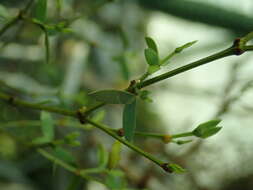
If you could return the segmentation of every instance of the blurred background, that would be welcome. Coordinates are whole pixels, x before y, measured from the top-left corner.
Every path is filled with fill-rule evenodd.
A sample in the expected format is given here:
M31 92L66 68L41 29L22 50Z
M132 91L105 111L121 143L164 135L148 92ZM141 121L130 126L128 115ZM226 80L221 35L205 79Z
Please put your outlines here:
M48 2L46 23L50 25L57 23L59 28L49 31L50 60L46 64L44 34L39 27L28 22L20 21L0 36L0 90L31 102L38 102L73 110L83 106L89 107L96 103L87 95L92 91L106 89L124 89L129 85L129 81L140 77L146 70L147 65L144 58L145 36L151 36L158 45L160 56L163 57L176 48L190 41L199 40L196 44L173 58L168 65L158 72L155 76L222 50L230 46L235 38L243 36L253 30L253 17L252 12L253 4L252 0L231 1L205 0L118 0L114 1L104 0L57 0ZM193 142L182 145L164 143L155 139L135 137L135 144L160 158L174 162L186 168L187 172L179 175L167 174L152 163L125 147L122 147L121 159L117 170L124 185L118 189L153 190L159 189L184 190L253 190L253 160L252 116L253 108L252 101L253 93L252 88L253 56L250 52L238 57L233 56L216 61L176 76L148 87L151 92L152 103L138 101L137 130L173 134L192 130L200 123L216 118L221 118L222 130L216 135L205 140L190 138ZM64 169L55 165L21 142L28 143L41 134L40 123L40 115L38 111L14 107L0 100L0 189L10 190L75 189L99 190L112 189L93 181L78 179ZM90 126L80 127L77 120L52 114L55 122L56 137L61 138L74 131L79 131L78 140L81 146L64 148L74 155L75 164L81 168L96 168L98 147L102 144L109 152L114 141L111 137ZM0 24L1 28L21 10L28 6L25 14L33 18L36 1L0 0ZM92 117L114 128L121 128L122 106L108 105L94 112ZM68 29L61 29L62 24Z

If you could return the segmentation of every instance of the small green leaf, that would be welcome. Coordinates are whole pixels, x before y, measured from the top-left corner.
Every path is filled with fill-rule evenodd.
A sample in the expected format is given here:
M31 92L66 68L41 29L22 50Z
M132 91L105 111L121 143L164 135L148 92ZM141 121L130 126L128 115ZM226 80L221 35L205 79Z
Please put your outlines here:
M219 119L215 120L211 120L203 123L199 125L198 124L198 128L202 129L203 128L211 128L218 125L221 121L222 120Z
M134 101L135 97L135 95L128 92L117 90L100 90L102 91L98 91L88 94L90 95L98 101L100 101L109 104L129 104Z
M151 92L147 90L142 90L138 93L139 95L139 96L141 99L150 103L150 102L154 102L153 101L150 97Z
M105 181L108 188L108 189L113 190L125 190L126 186L126 181L124 177L125 177L123 172L118 170L112 170L108 172L108 176L107 176Z
M186 144L192 142L192 140L177 140L179 141L174 141L176 144L181 145Z
M156 44L154 40L150 37L146 37L145 40L148 47L153 50L158 54L158 49Z
M206 138L212 136L218 132L223 127L217 127L217 125L222 121L220 120L210 120L210 121L203 123L199 125L194 129L192 133L196 136L202 138Z
M41 114L41 118L42 130L43 136L47 137L49 141L52 141L54 138L54 122L53 118L52 118L50 113L45 111L42 111Z
M0 22L2 18L5 19L9 17L10 16L8 11L6 7L0 4Z
M67 190L74 190L79 189L79 187L81 183L81 177L77 175L73 175L71 178L71 179L66 189Z
M62 7L62 0L56 0L57 5L58 15L60 15Z
M46 20L47 10L47 0L37 0L35 10L35 18L40 21L43 22Z
M48 35L52 36L60 33L69 33L73 32L71 28L68 28L68 23L66 22L60 22L54 25L48 25L44 24L44 26L48 32Z
M78 132L73 132L69 134L64 137L64 142L68 145L75 147L76 146L80 146L80 142L76 139L80 136L80 133Z
M111 169L115 168L118 164L120 160L121 147L121 143L119 141L115 141L113 145L112 146L111 151L109 157L108 168Z
M160 66L158 65L150 65L148 68L148 74L150 75L158 71L159 69L160 71Z
M180 174L180 173L184 173L185 171L185 169L180 166L176 164L169 164L168 166L171 170L173 172Z
M147 62L151 67L151 65L155 65L159 66L159 58L157 52L150 48L148 48L144 50L145 58Z
M126 104L123 111L123 125L124 133L126 140L131 141L133 139L136 126L136 100L135 100L130 104Z
M118 63L121 70L122 76L124 80L129 80L130 76L130 73L127 62L127 57L126 53L124 54L123 54L119 56L114 57L114 60Z
M64 161L70 164L72 164L76 163L76 160L74 156L69 152L65 149L62 148L58 146L55 148L54 149L54 150L52 154L59 159Z
M191 42L190 42L183 45L175 49L175 53L179 53L185 49L190 47L196 43L198 41L196 40Z
M42 137L39 137L33 140L33 143L36 144L42 144L51 142L54 138L54 122L52 118L50 113L43 111L42 110L41 115L40 117L41 121Z
M104 168L106 167L108 163L109 157L108 151L106 151L103 145L104 144L100 144L98 150L98 167L100 168Z
M100 123L104 120L105 116L105 114L106 114L104 110L100 110L98 111L91 116L91 119L96 122ZM94 127L94 126L90 124L84 124L86 125L82 125L84 126L86 130L89 129L95 128Z

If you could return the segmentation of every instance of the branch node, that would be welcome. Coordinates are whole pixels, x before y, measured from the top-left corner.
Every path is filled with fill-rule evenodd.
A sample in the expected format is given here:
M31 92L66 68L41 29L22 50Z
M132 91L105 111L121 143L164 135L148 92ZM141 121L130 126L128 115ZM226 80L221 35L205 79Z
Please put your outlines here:
M125 129L121 128L117 130L117 135L121 137L125 136L124 135L124 130Z
M81 176L81 170L79 170L77 169L74 173L76 174L74 175Z
M13 96L10 96L8 100L8 103L12 105L14 105L15 99Z
M173 170L170 168L168 163L164 163L160 165L163 169L165 171L169 173L173 173Z
M85 124L86 122L86 118L85 111L86 107L81 107L83 108L78 109L76 112L77 117L79 120L81 124Z
M136 88L136 84L137 84L136 80L132 80L130 83L128 89L127 87L127 91L136 95L137 95Z
M231 47L234 47L234 55L237 55L238 56L244 53L245 51L242 49L241 44L241 38L236 38L233 43L233 46Z

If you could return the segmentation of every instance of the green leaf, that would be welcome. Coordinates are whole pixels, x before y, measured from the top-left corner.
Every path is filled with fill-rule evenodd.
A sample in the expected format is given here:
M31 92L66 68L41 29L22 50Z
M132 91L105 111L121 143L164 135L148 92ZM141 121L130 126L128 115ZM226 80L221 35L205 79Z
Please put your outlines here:
M150 98L150 96L151 92L147 90L143 90L138 93L140 98L145 101L149 102L150 103L154 101Z
M212 136L218 132L223 127L217 127L217 125L222 121L220 120L210 120L210 121L203 123L199 125L194 129L192 133L196 136L202 138L206 138Z
M60 15L62 7L62 0L56 0L57 5L58 15Z
M133 139L136 126L136 100L135 100L130 104L126 104L123 111L123 125L124 133L126 140L131 141Z
M64 137L64 142L68 145L75 147L76 146L80 146L80 142L76 139L80 136L80 133L78 132L73 132L69 134Z
M111 151L109 157L108 168L111 169L115 168L118 164L120 160L121 144L120 142L116 140L112 146Z
M108 151L106 151L103 145L104 144L100 144L98 150L98 163L99 161L98 166L100 168L104 168L106 167L108 163L109 157Z
M104 120L105 116L105 114L106 114L104 110L100 110L98 111L91 116L91 119L96 122L100 123ZM90 124L84 124L86 125L82 125L84 126L86 130L89 129L95 128L94 127L94 126Z
M68 185L66 190L74 190L79 189L79 187L81 183L81 181L82 181L80 176L74 175L71 177L71 179Z
M41 113L40 120L41 118L41 123L42 137L39 137L33 140L33 143L36 144L41 144L48 143L52 141L53 141L54 137L54 122L52 118L50 113L43 111Z
M36 1L35 14L35 18L40 21L43 22L46 20L47 10L47 0L38 0Z
M4 6L0 4L0 22L2 18L5 19L9 17L10 16L8 10L7 10L5 6L4 8Z
M52 36L60 33L69 33L73 32L71 28L68 27L68 23L63 21L61 22L60 22L56 24L52 25L48 25L44 24L44 26L48 32L48 35Z
M53 150L52 154L59 159L70 164L75 164L76 162L76 160L74 156L69 152L65 149L58 146Z
M124 80L129 80L130 76L130 73L127 62L127 57L126 53L119 56L115 57L114 56L114 60L118 63L121 70L122 76Z
M122 172L118 170L112 170L108 172L108 175L105 181L106 181L106 186L107 184L108 189L113 190L121 190L125 189L126 185L126 181L124 177L125 177L123 172Z
M218 125L221 121L220 119L215 119L217 120L211 120L203 123L199 125L198 126L199 129L211 128Z
M134 101L135 97L135 95L128 92L117 90L100 90L102 91L98 91L88 94L90 95L98 101L100 101L109 104L128 104Z
M154 40L150 37L146 37L145 40L148 47L153 50L158 54L158 49L156 44Z
M190 42L183 45L175 49L175 53L179 53L185 49L190 47L196 43L198 41L196 40L191 42Z
M192 142L192 140L177 140L179 141L174 141L176 144L181 145L186 144Z
M42 111L41 113L41 117L42 131L43 135L48 138L49 141L52 141L54 138L54 122L53 118L52 118L50 113L45 111Z
M158 71L159 69L160 71L160 66L158 65L150 65L148 69L148 74L150 75Z
M157 65L158 67L159 63L159 58L157 52L150 48L148 48L144 50L145 58L148 64L151 65Z
M185 169L180 166L176 164L169 164L168 166L171 170L172 171L179 174L182 173L186 172L185 171Z

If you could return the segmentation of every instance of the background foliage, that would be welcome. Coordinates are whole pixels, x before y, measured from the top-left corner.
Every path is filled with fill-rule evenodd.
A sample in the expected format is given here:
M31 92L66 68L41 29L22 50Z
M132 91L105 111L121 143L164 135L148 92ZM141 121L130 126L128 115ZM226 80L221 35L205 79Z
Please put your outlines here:
M37 106L57 107L66 110L77 110L81 108L91 108L99 104L88 93L105 89L127 89L130 81L138 78L146 72L150 74L158 70L157 75L189 62L193 59L201 58L230 45L235 37L243 36L252 30L252 13L245 10L253 4L243 0L246 8L238 10L226 4L211 3L199 1L178 0L120 0L116 1L102 0L29 0L25 1L13 0L1 0L0 7L0 90L14 97L14 102L0 101L0 189L111 189L117 190L144 189L245 189L252 189L253 167L249 164L253 157L251 150L253 143L251 136L252 111L251 100L252 94L251 53L244 56L227 58L227 63L220 60L209 65L199 68L153 86L142 92L140 96L143 101L138 101L135 109L135 103L127 104L124 109L122 105L107 105L94 111L90 116L93 121L104 123L118 131L122 126L122 116L124 114L123 125L133 127L125 133L126 139L160 159L179 164L188 171L182 174L168 174L151 162L89 124L82 125L77 119L61 115L12 105L18 98ZM204 140L196 137L206 137L219 131L220 127L215 127L221 121L213 118L222 118L223 129L215 136ZM151 135L139 133L134 136L132 132L135 127L139 131L151 132ZM157 56L165 60L169 59L168 65L164 66ZM189 137L178 140L171 141L173 133L175 137ZM176 171L182 172L178 165L172 165ZM104 100L105 94L97 95ZM129 98L124 96L120 103ZM143 81L148 75L143 75Z

